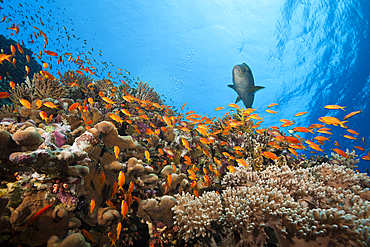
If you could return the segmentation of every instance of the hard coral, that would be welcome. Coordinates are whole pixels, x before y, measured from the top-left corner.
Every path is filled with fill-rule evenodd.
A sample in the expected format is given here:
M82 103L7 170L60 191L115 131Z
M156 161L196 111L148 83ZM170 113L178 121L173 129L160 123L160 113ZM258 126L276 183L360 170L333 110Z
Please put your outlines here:
M94 126L94 128L98 130L102 136L102 140L105 145L110 148L114 148L112 147L117 146L122 150L127 149L132 149L136 148L137 144L133 140L131 136L122 136L118 135L118 131L112 123L106 121L102 121Z
M187 241L193 238L202 236L203 237L208 236L209 238L211 233L215 234L216 231L213 224L218 222L222 216L223 207L220 198L216 192L205 192L201 197L196 197L188 193L184 193L175 195L177 203L172 209L175 215L174 217L175 221L174 224L180 226L180 233L183 233L182 237Z
M80 233L75 233L70 235L69 235L65 238L61 239L54 235L50 237L47 243L47 247L90 247L91 245L85 241L85 237Z
M270 166L261 172L253 172L245 168L236 169L234 173L228 173L223 182L223 186L229 186L222 191L223 212L218 221L223 226L225 231L229 228L240 234L240 244L251 246L261 246L261 244L276 240L275 244L282 246L304 246L313 242L331 246L366 246L370 233L362 229L369 228L370 204L368 200L370 180L363 174L357 174L350 169L335 165L324 164L310 168L304 168L292 171L287 165L282 167ZM190 216L192 204L187 204L184 194L175 209L175 217L180 220ZM192 231L184 238L189 239L197 236L197 231ZM183 222L185 230L190 226L192 221ZM202 208L205 202L200 202L198 208ZM181 210L176 210L182 206Z
M163 224L169 227L173 225L173 220L174 212L170 209L176 205L176 200L174 197L170 196L164 196L160 198L160 202L159 202L155 199L150 199L141 201L138 211L138 215L148 221L158 221L163 222Z
M62 237L70 230L75 229L81 225L76 222L80 220L74 218L73 212L68 212L64 209L59 207L52 207L45 212L44 216L40 218L35 223L28 225L24 230L23 227L38 211L52 202L48 200L47 192L41 190L36 192L32 192L26 195L21 204L11 213L10 221L13 231L17 232L13 239L14 243L27 244L31 246L36 246L47 242L50 237L54 235ZM37 236L37 238L31 237L29 236Z
M160 104L164 102L160 99L160 95L151 87L149 87L148 83L144 83L141 81L140 81L137 88L136 97L137 98L141 100L147 100L152 102Z

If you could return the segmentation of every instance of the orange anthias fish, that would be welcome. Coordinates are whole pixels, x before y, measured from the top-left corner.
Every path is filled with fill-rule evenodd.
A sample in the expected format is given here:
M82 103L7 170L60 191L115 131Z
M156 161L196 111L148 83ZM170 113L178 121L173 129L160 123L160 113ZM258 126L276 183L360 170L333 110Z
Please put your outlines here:
M28 109L31 109L31 104L29 103L30 102L24 99L19 99L20 103Z
M117 102L113 102L112 99L111 99L107 97L102 97L102 99L106 102L110 104L114 104Z
M146 150L144 153L145 155L146 160L147 158L147 162L150 162L151 161L150 157L150 153Z
M37 99L36 102L37 108L35 109L38 109L42 107L42 101L39 99Z
M126 217L128 210L128 206L125 200L123 200L121 204L121 213L123 218L128 218Z
M183 104L183 106L181 108L182 111L185 107L187 103Z
M366 151L365 150L363 147L359 146L353 146L356 148L362 151Z
M304 141L310 146L308 147L310 147L315 150L318 151L323 152L323 150L315 143L311 141L307 140Z
M269 105L268 104L268 108L275 106L279 106L278 105L277 103L273 103Z
M364 160L370 161L370 154L368 151L368 155L362 157L363 161Z
M342 109L344 111L346 110L344 109L345 107L337 105L327 105L325 106L324 107L324 108L329 109Z
M312 130L309 129L305 127L294 127L293 130L297 132L301 132L306 133L310 132L313 133Z
M3 61L6 60L10 62L11 63L12 63L11 59L14 55L15 54L8 55L4 54L0 54L0 63L1 65Z
M22 48L19 43L17 43L17 47L19 52L22 54L24 54L24 52Z
M294 116L298 117L299 116L305 115L307 112L299 112L294 115Z
M215 111L218 111L223 109L225 107L219 107L215 108Z
M16 84L12 81L11 82L10 80L9 85L14 91L15 85Z
M167 183L170 188L172 183L172 178L171 174L168 174L167 177Z
M119 188L117 188L122 190L124 189L122 187L125 182L125 175L123 171L120 171L118 178L118 182Z
M26 71L26 75L28 75L30 71L30 69L26 64L25 69Z
M298 156L298 155L295 149L291 148L288 148L289 151L296 156Z
M51 80L55 80L55 77L48 72L43 70L41 70L40 73L44 78Z
M267 158L275 160L280 158L278 157L274 154L274 153L266 151L267 152L262 152L262 155Z
M116 240L119 240L119 237L121 232L122 226L120 221L117 226L116 232L117 230L117 235Z
M189 144L187 140L183 138L181 139L182 143L186 149L190 151L191 150L192 150L189 146Z
M46 106L46 107L58 109L58 108L54 103L47 101L49 102L45 102L42 104Z
M121 109L122 114L123 113L129 117L131 116L130 112L129 111L125 109Z
M279 112L275 111L269 109L264 110L268 113L272 114L276 114Z
M4 92L0 92L0 99L8 98L12 95L10 93Z
M100 185L103 185L105 181L105 175L104 171L101 171L99 178L99 181Z
M98 241L94 240L90 233L86 230L82 229L80 230L83 236L88 240L92 242L93 243Z
M51 56L58 56L58 54L54 52L48 50L44 50L45 53Z
M211 184L211 183L210 179L208 175L204 175L203 178L205 182L205 184L208 188Z
M109 231L108 236L112 243L111 244L112 247L113 245L116 246L115 241L116 241L116 237L111 231L110 233Z
M40 114L40 117L44 120L48 118L47 115L47 113L43 111L40 111L39 116Z
M231 165L228 165L227 168L229 171L229 172L234 173L235 171L235 167Z
M360 109L359 111L355 111L350 113L345 116L343 120L346 120L351 117L362 112Z
M348 139L355 140L357 140L357 138L349 135L344 135L342 136Z
M340 149L332 149L333 151L342 156L346 158L348 158L348 156L345 152Z
M115 158L118 159L119 159L120 150L118 146L114 146L114 150Z
M69 107L69 111L73 111L74 110L80 106L80 105L78 102L73 104Z
M346 130L352 134L356 135L357 136L360 134L355 131L351 129L348 129Z
M90 206L90 213L92 213L95 207L95 200L93 199L91 199Z
M118 186L118 185L117 181L115 181L112 187L112 192L111 197L112 197L116 194Z
M166 124L171 127L173 127L173 126L170 119L166 116L163 116L163 119Z
M324 123L326 124L338 126L339 124L342 128L346 128L346 126L344 126L344 123L348 122L346 121L341 121L338 119L334 117L328 116L324 116L326 117L321 117L318 119L319 121Z
M14 53L15 55L16 50L14 46L12 45L10 45L10 49L13 55Z
M52 207L52 204L51 204L49 205L48 205L37 212L24 226L22 226L20 230L22 230L29 225L30 225L43 215L48 209Z
M228 106L234 108L239 109L240 108L237 104L231 103L229 104L228 105Z
M129 185L129 187L127 193L130 194L133 192L134 188L135 187L133 182L131 181Z
M108 116L114 120L115 121L120 123L121 125L123 122L124 121L120 118L121 117L117 115L112 113L108 113Z

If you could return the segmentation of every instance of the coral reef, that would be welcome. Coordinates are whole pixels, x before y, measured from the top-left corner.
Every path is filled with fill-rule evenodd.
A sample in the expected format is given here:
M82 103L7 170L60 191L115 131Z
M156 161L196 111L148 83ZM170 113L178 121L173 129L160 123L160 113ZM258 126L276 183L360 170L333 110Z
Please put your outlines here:
M286 166L270 166L261 172L252 171L251 168L237 167L234 173L227 173L222 182L224 188L220 197L215 192L207 192L197 199L188 194L177 195L177 204L174 208L175 218L184 231L184 240L201 236L211 238L218 238L220 234L226 234L231 231L241 239L238 245L249 246L261 246L261 244L273 243L282 246L304 246L313 242L325 246L366 246L369 235L364 229L369 227L370 205L369 196L369 177L363 174L359 174L350 169L336 165L323 164L315 167L293 170ZM214 232L215 226L210 227L211 223L223 226L223 231ZM212 196L206 200L204 198Z
M31 43L38 37L43 37L42 51L33 53L14 41L0 36L4 59L0 71L2 92L0 121L0 245L14 247L19 245L56 247L93 246L303 246L311 245L330 246L370 246L370 178L365 174L353 171L358 161L355 151L334 149L335 153L307 158L301 150L320 151L325 137L317 136L312 140L299 136L299 132L313 133L326 126L338 124L326 123L291 129L285 133L277 126L261 128L262 118L252 109L243 109L234 104L228 105L234 109L217 119L199 115L192 111L183 114L165 105L159 94L147 83L121 75L126 71L108 72L109 80L102 75L108 64L102 62L104 69L100 72L82 52L74 58L72 53L55 52L48 50L48 37L40 28L33 26L36 31L30 35ZM58 70L59 79L55 78L48 69L52 67ZM14 24L9 28L17 34L20 27ZM285 128L296 123L284 120ZM78 69L68 69L67 61ZM32 54L42 62L43 66L37 63Z

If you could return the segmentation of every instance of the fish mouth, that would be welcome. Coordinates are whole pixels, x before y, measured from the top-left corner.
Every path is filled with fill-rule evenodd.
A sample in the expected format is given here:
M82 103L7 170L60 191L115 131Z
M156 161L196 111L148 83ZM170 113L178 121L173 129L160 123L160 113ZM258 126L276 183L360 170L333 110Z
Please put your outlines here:
M240 77L241 73L242 75L242 70L240 66L239 65L235 65L233 69L233 73L235 77L235 75L239 77Z

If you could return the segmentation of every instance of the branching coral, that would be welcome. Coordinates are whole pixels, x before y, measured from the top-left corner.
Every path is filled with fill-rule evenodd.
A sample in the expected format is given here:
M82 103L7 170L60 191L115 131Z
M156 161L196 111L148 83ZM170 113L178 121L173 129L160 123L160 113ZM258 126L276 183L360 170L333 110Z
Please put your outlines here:
M177 204L172 209L175 214L174 218L175 220L175 224L181 227L180 229L180 233L183 233L183 238L187 241L192 238L203 236L202 237L206 236L210 237L210 233L216 234L216 230L213 227L213 223L218 223L222 215L223 208L220 198L216 192L205 192L201 197L196 197L188 193L184 193L175 195L177 200Z
M34 82L30 80L28 76L27 75L25 82L20 84L16 84L16 85L13 90L12 88L10 91L11 95L10 99L11 99L14 105L19 105L19 99L25 99L31 102L35 99L36 99L36 95L35 90L36 90Z
M357 155L356 154L354 149L351 153L347 148L346 152L347 157L344 157L336 153L332 152L331 155L332 156L330 162L330 163L343 165L349 168L357 168L356 164L359 163L359 159L355 159L359 156Z
M57 80L52 80L41 77L39 74L34 74L32 81L33 81L35 89L36 97L41 99L48 98L52 98L56 99L63 98L67 96L67 92L64 86Z
M69 70L64 73L62 77L60 77L60 83L65 87L68 92L68 95L72 98L76 100L77 99L84 99L90 96L95 94L91 93L91 89L89 87L90 84L93 85L92 80L89 76L76 74L78 73L74 71Z
M137 98L141 100L147 100L152 102L161 104L163 101L160 99L160 95L151 87L149 87L148 83L144 83L141 81L140 81L137 88L136 97Z
M223 212L219 218L218 223L223 225L226 232L229 227L239 233L241 240L239 244L247 246L259 246L263 243L269 242L283 246L303 246L311 241L318 242L326 246L367 246L367 240L370 236L368 229L370 225L369 217L370 213L369 190L370 180L365 174L358 174L351 170L342 166L323 164L315 167L292 170L287 166L280 167L270 166L261 172L254 172L249 168L241 167L236 169L234 173L228 173L223 180L223 186L229 186L222 192ZM191 209L193 205L188 203L189 199L184 195L178 197L178 206L182 205L182 210L175 210L175 218L182 219L185 230L194 224L190 218L190 213L195 214ZM183 239L196 238L197 231L188 231ZM200 202L196 208L202 208L204 203ZM200 227L205 228L206 224L204 220ZM209 228L206 233L211 233Z

